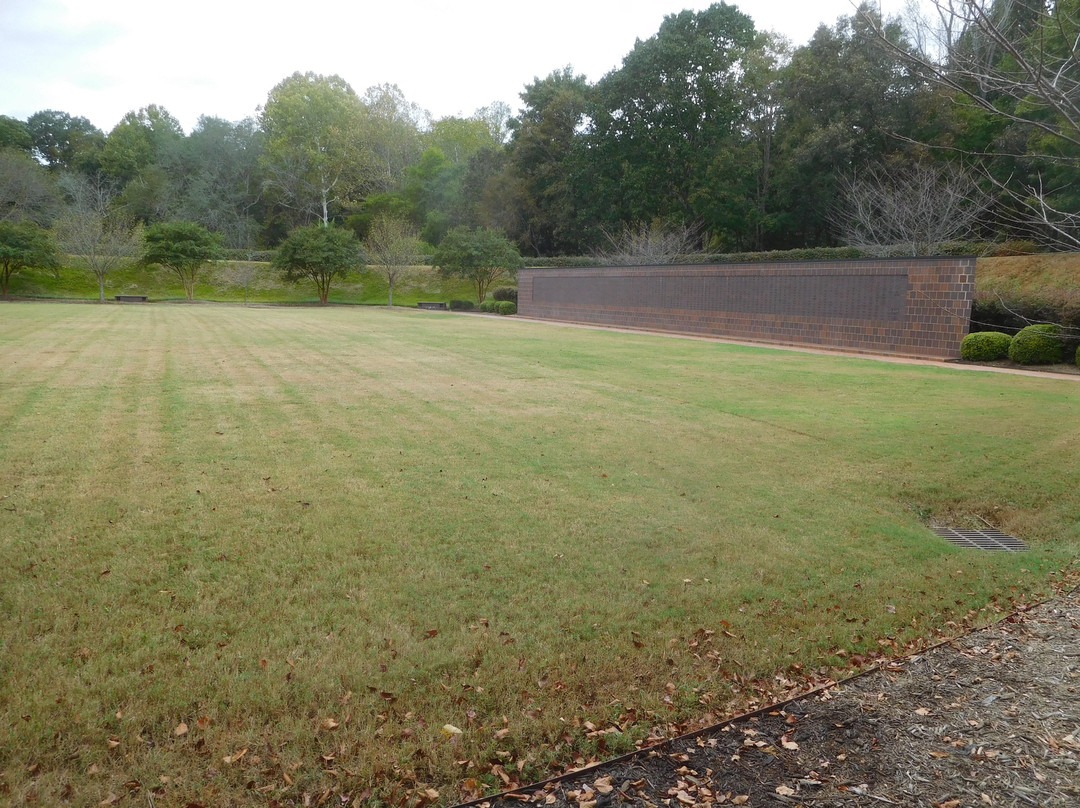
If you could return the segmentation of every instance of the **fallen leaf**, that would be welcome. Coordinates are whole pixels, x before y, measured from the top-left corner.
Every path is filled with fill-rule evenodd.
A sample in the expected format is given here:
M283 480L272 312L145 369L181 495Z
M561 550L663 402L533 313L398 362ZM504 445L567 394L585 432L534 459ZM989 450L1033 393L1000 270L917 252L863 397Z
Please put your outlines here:
M799 751L799 743L792 741L782 741L782 747L787 750L792 751Z
M323 729L330 730L335 730L340 726L340 722L332 718L328 717L329 718L324 719L321 725Z
M748 802L750 798L749 795L738 795L731 799L732 804L737 805L742 805Z
M424 796L431 801L435 801L440 797L439 793L436 789L432 788L427 788L424 792Z
M445 737L451 738L462 734L462 730L455 726L450 724L446 724L440 729Z
M189 730L188 726L185 722L181 722L174 728L174 735L179 737L187 734Z
M915 710L915 714L922 716L926 716L930 715L930 710L924 707L920 707Z
M120 745L120 741L118 737L112 736L107 739L107 744L109 748L115 748Z
M781 785L776 787L775 792L782 796L792 796L796 794L795 790L785 785Z
M230 755L223 757L223 762L227 765L237 762L243 758L248 752L248 748L246 747Z

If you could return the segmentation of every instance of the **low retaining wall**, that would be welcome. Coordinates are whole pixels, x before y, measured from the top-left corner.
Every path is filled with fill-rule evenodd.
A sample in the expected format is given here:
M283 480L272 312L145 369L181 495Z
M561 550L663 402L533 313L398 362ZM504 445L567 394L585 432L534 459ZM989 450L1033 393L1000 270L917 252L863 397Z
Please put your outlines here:
M755 264L578 268L525 268L518 273L518 314L552 320L721 337L794 346L826 348L937 359L959 359L961 341L968 331L975 272L974 256Z

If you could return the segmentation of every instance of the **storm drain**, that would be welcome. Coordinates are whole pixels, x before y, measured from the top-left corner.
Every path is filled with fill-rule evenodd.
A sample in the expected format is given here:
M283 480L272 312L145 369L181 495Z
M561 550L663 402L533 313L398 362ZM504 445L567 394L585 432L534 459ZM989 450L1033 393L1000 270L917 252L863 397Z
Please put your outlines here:
M1030 549L1024 542L1017 538L992 528L971 530L946 527L932 527L935 534L958 546L983 550L991 550L1016 552Z

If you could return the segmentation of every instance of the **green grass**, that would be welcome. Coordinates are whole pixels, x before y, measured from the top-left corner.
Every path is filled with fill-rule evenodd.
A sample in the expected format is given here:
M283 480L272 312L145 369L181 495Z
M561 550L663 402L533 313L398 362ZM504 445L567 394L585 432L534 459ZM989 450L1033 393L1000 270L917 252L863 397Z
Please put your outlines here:
M318 292L313 282L288 283L267 263L236 261L213 262L200 271L194 291L195 299L199 301L318 304ZM31 269L18 272L12 277L9 293L12 297L82 300L98 300L99 292L96 275L72 260L55 271ZM184 300L184 290L176 275L165 269L130 263L106 274L105 297L110 302L116 294L145 294L153 301ZM438 272L428 267L409 268L395 284L394 305L411 307L421 300L475 300L475 291L470 283L456 279L443 279ZM350 272L345 279L336 279L331 285L329 303L385 305L388 299L388 284L384 275L374 270Z
M1050 592L1077 556L1080 392L1077 382L909 365L403 309L41 305L0 304L0 792L6 802L93 805L114 796L129 804L185 805L284 804L366 797L400 804L429 786L445 801L502 785L495 763L522 780L628 748L644 736L783 693L788 683L841 673L854 655L901 652ZM986 518L1034 547L1023 555L962 552L933 537L924 524L928 516L962 522ZM447 740L445 723L464 731Z

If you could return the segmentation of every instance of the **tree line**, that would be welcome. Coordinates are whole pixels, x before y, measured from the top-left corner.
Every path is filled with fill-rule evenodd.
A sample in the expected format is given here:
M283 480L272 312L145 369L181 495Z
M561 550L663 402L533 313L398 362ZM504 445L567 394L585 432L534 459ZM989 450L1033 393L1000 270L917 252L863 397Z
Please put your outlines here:
M104 231L178 221L199 223L233 251L279 247L300 227L334 225L364 240L397 226L415 249L434 251L452 232L500 231L526 256L597 255L624 235L664 229L691 234L695 250L750 251L853 244L870 248L933 251L949 238L1028 239L1076 249L1080 208L1077 39L1077 0L940 0L936 19L883 19L870 4L817 30L808 43L797 48L773 33L758 31L750 17L728 3L667 16L654 36L636 42L619 67L592 84L568 65L523 87L518 110L497 102L468 117L433 119L390 84L357 93L342 77L296 72L272 88L256 117L235 123L204 115L188 135L168 111L153 104L129 113L106 135L85 118L54 110L41 110L23 121L0 115L0 220L78 230L77 217L91 211ZM905 234L881 227L918 208Z

